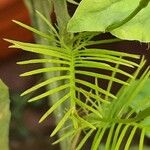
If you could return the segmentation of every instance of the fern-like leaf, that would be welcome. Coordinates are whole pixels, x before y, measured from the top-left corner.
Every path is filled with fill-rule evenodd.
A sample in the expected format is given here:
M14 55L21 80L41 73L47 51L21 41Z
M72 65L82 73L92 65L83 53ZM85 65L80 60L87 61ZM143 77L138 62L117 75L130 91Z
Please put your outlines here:
M137 118L130 118L130 116L126 117L126 110L132 109L131 105L132 101L136 96L148 78L149 76L149 69L147 69L137 84L137 89L135 90L131 87L137 76L145 63L143 58L140 64L134 62L132 59L137 60L141 57L134 54L129 54L122 52L118 52L111 50L102 49L86 48L86 44L90 43L90 39L97 34L81 36L79 35L74 35L69 44L64 43L63 39L52 25L47 21L43 15L38 12L38 13L41 18L49 27L52 31L52 35L48 35L44 33L17 21L14 22L50 41L56 41L56 46L41 45L41 44L26 43L13 40L6 40L12 44L9 48L19 48L26 51L46 56L44 60L40 58L18 62L19 65L23 65L41 63L54 63L51 67L38 68L21 74L21 76L30 76L43 73L51 73L58 72L57 76L47 79L23 92L22 96L35 91L45 86L54 84L59 82L58 86L48 90L41 94L31 98L29 102L37 101L60 92L64 93L61 98L55 98L56 103L43 115L39 122L43 121L54 111L65 102L67 101L67 105L62 118L50 136L56 135L65 125L68 121L73 130L61 136L63 137L54 143L60 142L67 137L72 136L72 138L79 134L79 129L87 133L83 139L77 144L77 150L80 150L88 139L94 132L96 133L91 148L93 150L97 150L102 142L104 136L107 130L110 130L108 136L106 144L106 150L112 149L118 150L123 139L129 128L133 127L125 146L125 150L129 148L135 133L138 128L142 130L139 147L142 149L145 131L145 126L139 125L138 121L140 121L146 117L144 110L139 114L133 111L136 115ZM110 92L113 84L116 83L122 87L116 95ZM130 74L119 67L119 65L128 67L129 68L137 68L134 74ZM109 82L108 88L104 89L99 83L101 80ZM117 78L116 74L120 74L128 79L127 81ZM112 75L105 74L102 70L111 73ZM78 37L82 38L77 42ZM88 79L92 79L91 83ZM114 137L111 135L114 134Z

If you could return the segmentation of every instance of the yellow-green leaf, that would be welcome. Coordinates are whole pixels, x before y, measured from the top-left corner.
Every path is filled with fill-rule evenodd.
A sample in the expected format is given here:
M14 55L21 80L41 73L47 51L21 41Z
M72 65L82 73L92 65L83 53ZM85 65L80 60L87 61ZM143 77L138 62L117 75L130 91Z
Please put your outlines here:
M10 103L8 90L7 86L0 80L0 137L1 135L0 140L0 150L8 150L9 148L9 128L10 114L9 105Z
M150 29L149 31L150 23L150 7L149 0L146 1L144 0L95 0L82 0L74 15L71 19L68 25L68 31L74 32L91 31L105 32L110 31L112 34L121 39L133 40L137 40L143 42L150 42ZM117 28L112 28L112 26L116 27ZM107 30L109 29L114 29L112 30Z

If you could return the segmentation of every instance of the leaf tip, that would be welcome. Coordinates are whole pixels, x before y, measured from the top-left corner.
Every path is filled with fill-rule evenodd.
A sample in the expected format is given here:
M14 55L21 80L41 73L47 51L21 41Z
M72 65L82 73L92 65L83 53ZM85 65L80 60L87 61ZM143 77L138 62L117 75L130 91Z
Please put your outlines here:
M17 24L19 22L13 19L12 22L16 23Z
M16 62L17 65L21 65L23 63L21 62Z
M43 122L45 118L41 117L39 121L39 124Z
M22 93L21 93L20 97L21 95L21 97L27 94L24 92Z
M29 102L29 103L34 101L31 99L27 101Z

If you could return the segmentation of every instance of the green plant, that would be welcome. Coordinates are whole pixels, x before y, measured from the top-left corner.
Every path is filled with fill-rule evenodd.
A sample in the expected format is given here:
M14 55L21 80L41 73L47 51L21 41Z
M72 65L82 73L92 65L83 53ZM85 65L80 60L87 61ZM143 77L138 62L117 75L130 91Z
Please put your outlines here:
M42 117L39 122L44 121L51 113L55 112L58 124L51 134L51 138L59 132L60 138L54 144L65 140L68 145L63 145L62 149L81 150L88 139L94 136L90 150L98 150L100 146L104 144L106 150L119 150L123 146L125 150L129 149L134 136L139 129L140 131L139 150L142 150L144 145L144 136L149 134L150 126L150 122L149 117L150 113L149 92L144 93L144 96L139 97L144 88L147 89L147 84L150 73L148 66L140 77L139 75L146 62L145 58L138 55L97 48L90 48L98 44L105 44L123 41L120 39L133 40L138 40L142 42L150 42L150 35L147 30L150 23L148 16L150 8L149 1L141 0L143 1L136 0L132 2L128 0L117 0L113 1L101 0L82 0L73 16L69 22L69 17L66 0L56 0L49 3L53 2L57 21L57 25L52 26L52 23L44 15L37 11L38 16L46 28L39 30L17 21L13 21L41 37L37 37L40 44L25 43L12 40L6 40L12 44L10 48L19 48L24 50L42 55L40 59L27 60L17 63L21 65L40 63L44 64L43 68L33 70L20 75L25 76L35 75L41 73L46 73L47 75L45 80L22 93L23 96L47 85L50 87L46 92L32 98L28 102L38 101L45 97L50 96L52 103L51 107ZM100 33L108 31L119 38L100 40L93 40ZM115 84L121 85L119 91L115 95L112 90ZM123 67L135 69L132 74L125 71ZM102 88L101 84L104 80L108 82L107 88ZM139 16L143 22L139 25L138 21ZM118 74L125 77L126 80L118 77ZM77 4L74 0L68 1ZM106 137L106 143L102 140ZM122 7L125 3L127 7ZM144 21L145 28L142 27ZM92 5L95 1L96 5Z
M10 103L8 89L6 85L1 81L3 80L0 80L0 133L1 137L0 144L0 149L7 150L9 149L9 129L10 113Z

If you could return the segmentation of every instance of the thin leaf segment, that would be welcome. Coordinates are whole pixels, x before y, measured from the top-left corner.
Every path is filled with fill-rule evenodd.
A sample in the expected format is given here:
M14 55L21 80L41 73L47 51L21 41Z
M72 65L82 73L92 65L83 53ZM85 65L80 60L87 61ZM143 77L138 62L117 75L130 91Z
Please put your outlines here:
M59 75L43 81L23 92L22 96L28 94L46 86L58 82L58 86L29 99L29 102L37 101L54 94L60 92L64 93L60 99L55 99L56 103L43 115L39 122L44 121L48 116L59 108L63 103L67 103L63 116L58 124L51 134L52 137L57 134L60 130L65 130L64 126L69 123L69 125L73 128L54 143L60 142L66 138L70 137L75 138L81 131L86 134L81 141L73 144L76 145L77 150L80 150L92 134L96 134L91 148L93 150L97 150L102 142L103 138L109 129L107 141L105 146L107 150L119 150L121 144L127 131L131 130L130 135L129 135L125 146L125 150L129 148L136 131L138 128L142 129L139 147L142 150L144 141L144 135L146 131L145 125L140 125L138 121L140 121L149 115L145 115L150 109L143 110L139 115L134 111L130 114L136 113L136 118L129 118L130 116L125 115L128 111L128 109L132 109L130 105L137 94L141 89L149 76L149 70L147 70L138 83L138 87L135 91L131 88L132 82L136 80L137 75L142 68L145 61L140 64L135 63L132 59L139 59L139 56L133 54L129 54L121 52L117 52L112 50L102 49L86 48L86 43L89 47L91 36L82 36L82 34L74 35L69 42L73 41L73 43L65 44L62 37L60 37L57 31L53 28L54 38L39 31L20 22L16 22L16 23L29 30L49 40L57 41L58 46L49 46L37 44L19 42L12 40L6 40L13 44L10 48L20 48L23 50L39 54L46 56L46 60L41 58L17 62L21 65L41 63L54 63L52 67L41 68L22 73L21 76L29 76L48 72L50 73L59 72ZM122 87L117 95L110 93L114 83L120 84ZM120 66L125 66L131 68L136 68L137 71L132 75L122 70ZM109 82L108 84L109 88L105 89L101 87L100 80L105 80ZM117 77L116 74L120 74L128 78L127 82ZM103 74L102 70L109 71L112 75ZM90 79L95 82L91 82L87 79ZM80 36L80 40L76 38ZM125 59L127 58L133 58L131 59ZM123 96L119 96L123 94Z

